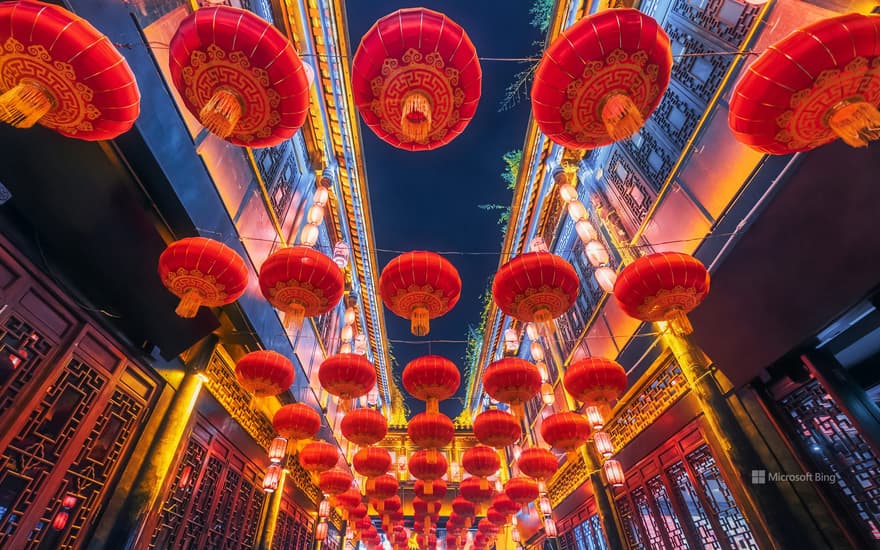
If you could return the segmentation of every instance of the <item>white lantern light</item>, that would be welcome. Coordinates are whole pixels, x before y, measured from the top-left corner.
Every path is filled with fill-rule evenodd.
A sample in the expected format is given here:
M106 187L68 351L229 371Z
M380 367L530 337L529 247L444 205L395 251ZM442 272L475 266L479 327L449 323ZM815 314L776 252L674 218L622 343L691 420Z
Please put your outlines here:
M327 539L328 531L329 527L327 522L322 520L318 525L316 530L315 537L315 541L323 541Z
M531 356L534 361L543 361L544 357L544 352L543 348L539 342L533 341L530 345L530 352Z
M504 341L505 351L512 353L514 353L518 350L519 346L519 337L516 330L512 328L507 328L504 333Z
M530 252L549 252L549 249L545 241L542 237L534 237L530 243Z
M549 381L549 373L546 365L543 361L539 361L535 363L537 367L543 383Z
M347 324L343 326L340 337L343 342L352 342L354 335L352 325Z
M614 455L614 446L609 434L603 431L598 431L593 434L593 439L598 453L604 458L608 459Z
M600 287L607 293L613 293L614 287L616 281L617 275L615 271L608 267L598 267L595 272L594 275Z
M319 510L318 514L321 519L325 519L329 517L330 509L330 504L329 500L325 497L319 504Z
M263 480L263 490L267 493L273 493L278 487L282 473L282 467L278 464L271 464L267 470Z
M338 353L343 354L350 354L354 351L353 350L350 342L344 342L340 344Z
M567 183L563 184L559 187L559 193L562 199L566 201L566 202L570 202L578 199L578 195L577 191L575 187Z
M319 235L319 229L318 225L309 223L303 227L300 237L300 242L303 246L307 246L311 247L315 245L318 239Z
M608 265L610 258L608 251L602 243L596 240L592 240L585 244L585 253L590 263L595 267L599 267Z
M329 196L329 192L327 188L323 186L318 186L315 191L313 198L313 204L321 206L325 206L328 200Z
M625 478L622 466L620 462L616 460L608 460L603 464L603 469L608 483L614 487L621 487L625 482Z
M367 338L365 334L356 334L354 341L354 346L353 353L360 355L366 355L367 351L368 343Z
M542 515L548 516L552 513L552 509L550 501L548 497L542 496L539 500L539 509Z
M456 481L459 479L460 471L460 464L456 461L452 461L450 464L450 475L452 481Z
M374 406L378 403L379 395L378 385L374 385L368 393L367 396L367 402L369 406Z
M270 462L274 464L281 463L286 456L288 439L279 436L274 438L269 448L268 455Z
M568 213L571 219L575 222L579 221L588 217L588 213L585 207L581 201L572 201L568 203Z
M557 529L555 521L551 518L544 519L544 527L547 537L551 538L555 538L558 536Z
M586 243L590 241L598 238L598 233L594 225L586 219L582 219L576 222L575 228L578 235L582 242Z
M601 431L604 427L604 418L602 413L598 407L594 406L587 406L585 410L585 415L593 430L597 431Z
M355 308L350 306L346 310L344 316L344 324L349 325L354 325L356 318L356 313Z
M514 525L512 529L511 530L511 537L514 542L518 543L521 541L521 537L519 532L515 525ZM513 519L515 520L515 515Z
M323 206L317 205L313 205L308 212L307 218L308 222L313 224L318 225L322 223L324 218L324 210Z
M333 259L340 269L344 269L348 264L350 252L350 248L348 244L343 241L339 241L334 245L333 255Z
M528 322L526 326L526 332L530 340L535 341L539 339L540 335L536 324L532 322Z
M555 394L552 386L548 383L544 383L541 387L541 393L543 402L548 405L552 405L555 401Z

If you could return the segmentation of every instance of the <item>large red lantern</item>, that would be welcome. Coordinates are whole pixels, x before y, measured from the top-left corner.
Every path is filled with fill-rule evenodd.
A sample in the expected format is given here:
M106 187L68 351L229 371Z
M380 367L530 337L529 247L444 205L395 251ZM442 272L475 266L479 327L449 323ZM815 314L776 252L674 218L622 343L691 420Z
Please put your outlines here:
M427 355L415 359L409 362L405 367L402 374L402 383L407 392L414 397L426 401L426 411L435 413L439 411L438 401L452 397L458 389L460 384L460 372L453 362L443 357L435 355Z
M273 427L279 435L287 439L296 441L309 439L315 436L319 430L321 425L321 416L311 407L302 403L293 403L281 407L275 414L273 418Z
M428 335L430 319L440 317L452 309L460 298L461 282L458 272L450 262L436 253L423 251L412 251L397 256L382 271L379 281L379 290L385 306L397 315L411 321L411 333L417 336Z
M512 414L496 409L489 409L475 416L473 423L473 431L476 438L480 443L498 449L506 447L518 441L522 436L522 430L518 421Z
M366 446L375 444L382 440L387 434L387 420L380 412L369 408L360 408L349 411L343 418L340 424L342 434L348 441L361 446Z
M377 477L368 479L366 483L365 492L368 497L378 500L382 500L393 497L398 491L399 486L396 478L390 475L385 474Z
M553 453L545 449L538 447L533 447L523 450L517 462L518 468L523 475L533 478L539 481L547 481L555 474L558 469L558 460Z
M851 13L816 22L797 30L779 42L769 47L748 68L736 87L730 100L729 125L738 140L763 153L784 154L812 149L839 138L854 147L866 146L869 141L880 139L880 52L880 16Z
M572 397L588 405L600 407L607 414L611 409L612 404L617 400L627 387L627 377L625 369L615 361L598 357L587 357L569 365L564 375L563 382L565 388Z
M416 496L427 502L432 502L442 500L445 496L447 492L447 485L445 481L441 479L437 479L432 482L432 491L430 494L425 492L425 481L421 480L416 480L413 486L413 490Z
M0 2L0 120L19 128L28 128L38 123L63 135L89 141L110 140L129 130L139 115L140 96L134 76L128 64L110 40L85 20L56 5L30 1Z
M686 315L701 303L709 291L710 279L708 272L701 262L689 255L675 252L661 252L638 258L621 271L614 286L614 296L621 309L628 315L639 320L648 322L671 321L676 331L687 333L691 332L691 326Z
M495 400L509 404L518 418L523 418L523 412L524 403L539 393L542 383L540 372L534 364L526 360L516 357L505 357L488 365L483 374L483 387L487 394Z
M195 317L200 306L218 307L232 303L244 293L248 279L247 267L241 257L229 247L211 239L199 237L181 239L170 244L160 256L158 264L158 274L166 288L181 299L175 311L179 316L186 318Z
M481 445L477 445L466 450L463 454L461 460L461 464L465 471L476 477L487 477L496 473L501 468L501 462L497 452L493 448Z
M428 449L438 449L449 445L453 440L455 433L454 425L449 417L441 413L419 413L410 420L407 427L407 432L410 439L416 446Z
M347 472L340 470L331 469L320 473L318 485L322 492L331 496L340 494L350 489L353 481L352 475Z
M338 397L341 401L344 409L350 405L349 401L367 394L376 385L376 375L374 366L363 355L345 353L333 355L324 360L319 367L318 378L321 385L327 392Z
M344 277L336 263L322 253L305 246L292 246L277 250L268 257L261 267L259 277L261 292L273 307L285 313L284 325L301 328L304 317L314 317L331 311L341 299L344 291Z
M352 62L352 84L355 103L364 121L381 139L398 148L414 151L434 149L447 143L460 134L474 116L481 92L481 69L475 48L462 28L443 14L424 8L411 8L397 11L378 20L362 39Z
M293 136L306 120L310 93L306 72L290 41L276 28L251 12L229 7L206 7L195 11L182 21L169 46L171 78L186 107L208 130L234 144L252 147L264 147L277 145Z
M533 322L546 323L561 315L573 305L579 293L579 280L572 265L559 256L546 252L529 252L516 257L502 266L493 279L492 291L494 302L505 314L524 322Z
M302 467L306 470L313 473L320 473L331 469L337 464L339 457L337 447L331 444L321 441L314 441L305 445L299 453L299 461Z
M377 477L387 473L391 466L392 459L388 451L380 447L369 446L361 449L353 456L352 463L354 469L359 474L369 478Z
M634 9L605 9L584 18L562 32L548 47L536 71L531 96L535 121L546 136L557 144L574 149L593 149L628 137L638 131L658 105L670 82L672 62L670 38L654 19Z
M412 476L425 482L424 494L431 494L433 491L433 481L438 480L446 474L448 465L446 460L442 453L434 453L433 457L429 456L429 451L425 450L415 452L409 459L408 464L409 471Z
M589 437L591 429L588 421L584 416L574 412L559 412L543 418L540 429L541 436L551 447L565 452L572 453L585 444Z
M235 372L236 378L241 386L252 393L257 397L266 397L276 395L289 389L295 378L293 363L287 358L277 352L265 350L248 353L235 364Z
M525 509L529 503L535 500L539 497L539 489L537 483L530 479L522 477L514 477L506 482L504 489L505 494L514 502L520 505Z

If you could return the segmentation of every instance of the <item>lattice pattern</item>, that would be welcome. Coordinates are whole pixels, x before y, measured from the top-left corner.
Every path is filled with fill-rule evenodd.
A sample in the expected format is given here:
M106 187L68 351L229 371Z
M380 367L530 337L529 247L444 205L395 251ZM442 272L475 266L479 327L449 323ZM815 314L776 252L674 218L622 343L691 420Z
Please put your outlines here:
M840 504L850 509L863 523L866 535L880 541L880 462L849 417L838 407L818 381L812 380L778 401L794 428L788 430L790 438L798 440L809 450L808 459L822 472L835 479L833 487Z
M262 179L266 187L269 198L278 220L283 220L296 193L294 188L299 175L296 159L291 140L287 140L280 145L254 150L255 160Z
M150 548L168 548L172 542L175 534L181 525L187 506L191 499L197 476L207 456L207 448L191 437L187 443L185 454L179 464L170 493L164 502L157 526L152 537Z
M673 506L660 475L658 475L646 481L646 486L658 514L657 516L661 527L665 534L671 548L675 550L679 550L688 548L687 540L676 511Z
M23 387L32 379L34 375L44 364L46 358L54 349L57 343L49 339L15 314L11 314L0 328L0 416L10 408Z
M679 91L677 85L672 84L667 90L659 106L650 120L652 126L658 127L671 144L679 148L684 148L697 126L702 114L702 109L685 95Z
M649 547L644 544L642 535L634 517L632 508L626 495L616 501L616 505L623 525L624 535L630 549L637 550L649 550Z
M559 535L559 541L561 546L561 550L607 550L607 543L605 539L598 514L594 514L582 522L573 525L571 529Z
M646 540L648 547L654 550L668 549L668 547L657 523L655 515L650 508L644 488L641 487L631 492L632 501L640 521Z
M759 5L738 2L734 0L675 0L671 11L685 20L730 45L738 47L742 45L761 8Z
M678 81L697 98L707 103L721 86L724 77L734 59L733 56L708 55L679 58L673 66L672 71L672 79ZM717 46L708 42L698 34L689 29L687 25L674 19L668 19L663 26L670 38L672 45L673 57L685 53L692 54L716 51Z
M632 227L638 227L644 220L656 196L656 191L643 177L633 162L624 154L618 145L613 148L604 172L606 180L615 194L620 204L626 208L625 214L630 218Z
M580 457L575 461L567 461L559 472L548 486L548 495L554 507L559 505L568 495L579 487L587 480L589 473L582 458Z
M215 353L211 358L205 372L208 379L205 386L211 394L221 405L260 446L267 450L275 434L271 421L263 414L251 406L252 397L249 393L239 386L232 370L220 355Z
M671 485L673 493L676 497L679 507L686 511L683 516L693 532L698 536L702 548L706 550L721 550L722 546L709 517L691 480L683 463L679 462L666 469L666 475Z
M653 128L653 124L649 122L647 126L643 127L638 134L634 135L631 139L622 141L621 144L635 161L642 173L646 175L649 182L653 188L658 190L663 181L667 178L678 157L678 153L667 148L656 136L657 132Z

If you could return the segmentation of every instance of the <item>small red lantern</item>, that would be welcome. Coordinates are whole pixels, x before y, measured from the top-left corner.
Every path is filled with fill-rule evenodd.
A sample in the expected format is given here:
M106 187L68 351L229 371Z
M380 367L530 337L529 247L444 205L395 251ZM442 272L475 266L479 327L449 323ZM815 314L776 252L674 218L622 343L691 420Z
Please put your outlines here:
M361 493L355 488L351 487L343 492L335 495L333 499L336 506L340 507L350 512L355 508L362 503ZM349 512L349 517L352 517Z
M340 424L340 426L343 437L355 444L362 446L374 445L383 439L387 433L387 419L379 412L369 408L358 408L350 411L346 413Z
M496 409L489 409L475 416L473 423L473 429L476 439L481 443L497 449L504 448L518 441L522 436L522 430L518 421L512 414Z
M503 514L509 516L520 511L520 505L512 501L504 491L495 495L492 501L491 507L494 508Z
M555 474L558 469L558 461L555 455L551 452L545 449L537 447L532 447L522 451L517 463L519 469L522 474L540 481L547 481Z
M179 317L194 318L200 306L218 307L232 303L244 293L248 279L247 267L241 257L228 246L208 238L196 237L181 239L170 244L160 256L158 264L158 274L166 288L181 299L175 311Z
M90 141L114 139L130 129L139 115L140 96L134 75L125 59L107 37L82 18L58 6L40 2L19 1L0 3L0 45L3 49L0 64L0 120L19 128L28 128L38 123L65 136Z
M455 429L451 419L446 415L439 413L419 413L410 419L407 428L407 432L410 439L416 446L431 449L436 449L444 447L451 443L455 434Z
M481 94L481 69L474 46L462 28L443 14L424 8L410 8L397 11L380 19L363 37L352 62L352 84L355 103L365 123L383 140L396 147L412 151L433 149L446 144L462 132L474 115Z
M474 517L475 513L475 504L471 501L464 498L464 497L460 495L452 500L452 508L455 514L465 519Z
M480 445L469 448L463 453L461 461L462 466L470 475L478 477L487 477L496 473L501 468L501 462L497 452L493 448Z
M533 322L546 323L561 315L573 305L579 293L579 282L577 274L571 264L558 256L547 252L530 252L516 257L501 267L493 280L492 291L494 302L505 314L524 322Z
M513 502L522 505L524 512L529 503L537 499L539 495L539 489L537 483L530 479L522 477L513 477L505 485L505 493Z
M438 480L446 474L448 466L446 459L441 453L435 453L435 458L430 458L428 450L422 450L413 454L408 461L408 466L410 474L414 477L425 482L424 493L430 495L433 491L433 481Z
M52 524L52 528L56 530L62 530L66 527L69 517L69 513L65 510L61 510L55 514Z
M356 506L350 509L348 514L350 519L357 521L363 519L367 516L368 511L366 506L363 502L359 502Z
M241 386L258 397L266 397L278 394L289 389L294 380L294 368L292 362L284 356L274 351L263 350L248 353L235 364L235 372L236 378Z
M610 412L613 403L620 397L627 387L627 377L625 369L615 361L598 357L587 357L569 365L564 375L563 384L570 395L579 401L591 406L600 406L606 414Z
M325 359L319 367L318 378L321 385L327 392L340 398L343 402L344 408L349 405L348 400L355 399L367 394L376 383L376 374L374 366L363 356L355 354L336 354Z
M495 508L490 506L486 514L486 518L489 522L498 527L502 526L506 524L508 520L508 516L504 514Z
M426 336L429 331L429 320L444 315L454 307L460 298L461 288L461 280L455 267L443 257L433 252L413 251L396 256L382 271L379 281L379 290L386 307L399 316L411 320L411 333L417 336Z
M561 33L548 47L536 71L531 95L534 117L542 132L555 143L574 149L593 149L628 137L637 132L658 105L670 81L672 62L671 46L669 38L657 21L635 9L623 8L603 10L583 18Z
M387 473L391 466L392 459L388 451L380 447L375 447L371 446L360 449L354 456L352 460L352 465L357 473L369 478L377 477Z
M483 375L483 387L487 394L497 401L509 404L517 417L521 419L524 415L523 404L539 393L541 389L542 382L540 373L534 364L526 360L516 357L505 357L488 365Z
M458 389L460 384L460 372L453 362L443 357L435 355L429 355L415 358L407 364L402 373L402 383L407 392L414 397L426 401L426 412L439 412L438 401L452 397Z
M482 505L488 503L494 495L494 488L489 484L485 478L469 477L462 480L459 487L459 493L465 499L477 505ZM476 515L483 515L479 513Z
M318 432L321 425L321 417L313 408L303 403L295 403L282 406L275 414L273 418L273 424L274 428L279 435L289 440L297 441L313 438Z
M347 472L340 470L331 469L320 473L318 485L322 492L328 495L337 495L346 491L351 487L353 480L352 476Z
M365 491L368 497L378 500L384 500L393 496L398 492L399 485L395 477L386 474L373 478L367 480Z
M492 536L497 534L500 530L496 525L491 522L486 518L482 518L478 523L478 532L483 533L491 537Z
M440 504L435 500L427 501L418 496L412 500L412 504L415 516L420 517L424 517L426 516L433 517L440 513Z
M304 246L293 246L277 250L268 257L260 268L259 281L262 294L273 307L285 313L284 323L286 327L301 328L304 318L321 315L333 309L342 297L344 290L344 277L337 264L325 255L311 248Z
M249 11L224 6L199 8L182 21L169 46L170 69L172 80L186 107L208 130L234 144L251 147L264 147L277 145L293 136L305 121L308 111L310 92L306 72L291 42L275 27Z
M614 287L614 296L619 306L628 315L644 322L670 321L677 332L686 334L693 331L686 315L701 303L709 291L710 279L708 272L701 262L689 255L675 252L661 252L639 258L627 266L619 275Z
M309 472L318 473L329 470L338 464L339 456L337 447L323 441L314 441L305 445L299 453L299 461L302 467Z
M810 150L840 138L852 147L864 147L871 141L880 139L880 74L877 70L880 57L880 42L875 38L880 31L880 18L875 14L851 13L819 21L797 30L764 51L747 69L734 91L730 101L729 126L738 140L764 153L781 154Z
M542 421L540 429L542 438L553 448L570 453L575 451L587 442L590 434L590 424L584 416L573 412L560 412L545 417Z
M606 460L603 465L603 469L607 482L613 487L620 487L624 485L625 479L624 471L620 462L612 459L613 460Z
M432 491L430 494L425 492L425 481L419 479L414 482L413 489L416 496L427 502L432 502L442 500L445 496L448 490L446 481L439 479L432 481Z

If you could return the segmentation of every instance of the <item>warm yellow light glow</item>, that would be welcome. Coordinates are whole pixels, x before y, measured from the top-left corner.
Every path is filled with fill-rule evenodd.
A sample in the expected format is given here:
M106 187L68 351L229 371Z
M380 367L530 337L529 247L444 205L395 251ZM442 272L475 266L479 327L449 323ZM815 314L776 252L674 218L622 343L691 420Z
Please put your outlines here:
M563 184L559 187L559 193L562 199L566 201L566 202L570 202L578 199L578 195L577 191L575 187L567 183Z
M593 434L593 437L597 452L604 458L609 458L614 455L614 445L608 433L602 431L598 431Z
M324 218L324 208L319 205L313 205L308 212L307 219L309 223L313 224L318 225L322 223Z
M622 466L620 462L612 459L613 460L608 460L604 463L603 468L607 482L614 487L619 487L623 485L625 481L625 478Z
M530 341L534 341L538 340L540 336L538 328L536 324L532 322L526 323L526 332Z
M616 281L617 275L615 271L608 267L598 267L595 272L594 275L598 283L603 290L608 293L613 293L614 285Z
M345 342L349 342L353 341L354 333L353 329L351 325L344 325L341 331L341 336L340 334L341 341Z
M588 217L588 213L585 207L581 201L572 201L568 203L568 213L571 219L575 222L577 222Z
M287 453L287 439L279 436L274 438L271 444L268 452L268 456L271 463L275 464L282 463Z
M344 324L349 325L354 325L356 318L356 312L354 307L348 307L345 312L344 317Z
M541 389L541 393L543 402L547 405L552 405L555 401L555 394L552 386L548 383L543 383Z
M597 431L603 429L605 421L603 416L601 412L598 407L594 406L588 406L585 410L585 414L589 423L590 423L592 429Z
M608 251L602 243L596 240L592 240L585 244L585 253L590 263L595 267L606 266L609 262L610 259Z
M278 487L282 471L282 467L278 464L271 464L267 470L263 480L263 490L267 493L273 493Z
M313 197L313 204L320 206L325 206L328 200L329 196L329 192L327 188L323 186L317 187Z
M309 246L310 247L315 245L318 239L319 233L319 229L318 225L314 224L308 223L303 228L301 232L300 239L300 243L305 246Z
M530 352L531 356L534 361L544 361L544 352L543 348L539 342L533 341L530 346Z
M590 241L598 238L598 233L594 225L586 219L582 219L576 222L575 228L578 235L582 242L586 243Z
M549 373L546 365L543 361L539 361L535 363L537 367L543 383L549 381Z

